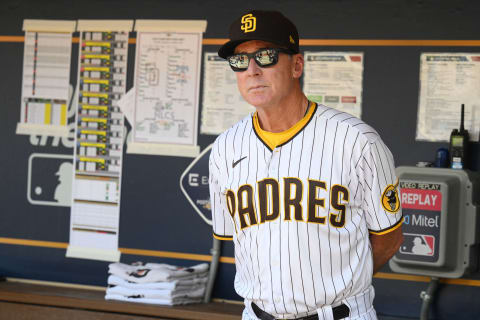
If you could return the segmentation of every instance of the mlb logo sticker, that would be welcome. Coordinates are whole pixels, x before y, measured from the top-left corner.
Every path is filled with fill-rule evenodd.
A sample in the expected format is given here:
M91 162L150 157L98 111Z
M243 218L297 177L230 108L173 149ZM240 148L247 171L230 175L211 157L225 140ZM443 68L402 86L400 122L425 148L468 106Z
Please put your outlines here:
M431 235L413 234L408 233L404 233L404 241L400 249L400 253L405 254L425 256L433 256L435 252L435 237Z
M59 206L70 207L72 199L72 184L73 170L72 155L33 153L29 156L27 176L27 199L31 204L36 205Z

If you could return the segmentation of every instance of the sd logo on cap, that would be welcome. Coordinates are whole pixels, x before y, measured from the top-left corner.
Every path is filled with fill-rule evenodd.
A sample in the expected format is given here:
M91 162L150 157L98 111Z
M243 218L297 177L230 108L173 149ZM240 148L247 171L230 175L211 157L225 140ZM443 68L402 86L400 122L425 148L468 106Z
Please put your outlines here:
M273 43L277 45L281 48L287 49L290 53L294 54L299 53L299 37L297 29L293 23L281 13L277 11L252 10L245 13L234 21L230 27L229 34L229 41L222 46L218 52L219 56L225 59L234 54L235 47L244 42L252 40L259 40Z
M242 15L241 21L242 25L241 26L241 31L242 29L245 33L255 31L256 27L256 17L254 17L251 13L243 16Z

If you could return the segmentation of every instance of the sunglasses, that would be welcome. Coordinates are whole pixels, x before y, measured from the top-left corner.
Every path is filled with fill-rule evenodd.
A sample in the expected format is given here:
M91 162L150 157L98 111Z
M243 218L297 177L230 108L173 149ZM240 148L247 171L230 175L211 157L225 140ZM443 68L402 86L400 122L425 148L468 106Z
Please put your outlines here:
M232 70L236 72L240 72L244 71L248 69L251 58L253 58L257 65L261 67L269 67L275 65L278 61L278 56L280 52L285 53L291 55L292 53L290 50L281 48L264 48L252 53L240 53L232 55L227 58L229 63Z

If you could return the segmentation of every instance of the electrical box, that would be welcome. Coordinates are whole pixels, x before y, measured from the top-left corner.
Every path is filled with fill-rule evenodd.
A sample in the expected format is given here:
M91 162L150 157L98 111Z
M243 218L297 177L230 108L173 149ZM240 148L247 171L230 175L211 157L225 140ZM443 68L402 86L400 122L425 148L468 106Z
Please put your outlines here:
M398 167L396 171L399 182L401 202L404 218L402 229L404 240L399 250L389 262L390 267L394 272L448 278L458 278L463 276L466 272L476 270L478 260L480 236L480 174L469 171L437 168Z

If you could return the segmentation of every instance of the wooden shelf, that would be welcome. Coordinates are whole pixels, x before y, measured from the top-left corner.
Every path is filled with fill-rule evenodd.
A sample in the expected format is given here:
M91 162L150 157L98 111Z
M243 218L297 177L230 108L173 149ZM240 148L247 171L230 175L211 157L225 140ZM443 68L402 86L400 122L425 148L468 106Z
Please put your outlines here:
M164 319L214 320L241 320L243 305L224 303L195 304L179 306L163 306L116 301L108 301L104 299L105 292L92 290L29 284L13 282L0 282L0 319L9 319L7 314L14 314L18 310L17 315L31 313L37 315L36 319L59 318L52 315L59 312L71 320L77 318L75 311L79 318L83 317L79 314L85 313L89 314L94 313L101 319L127 319L126 315L145 316L145 320L154 317ZM41 318L42 314L46 314L45 318Z

